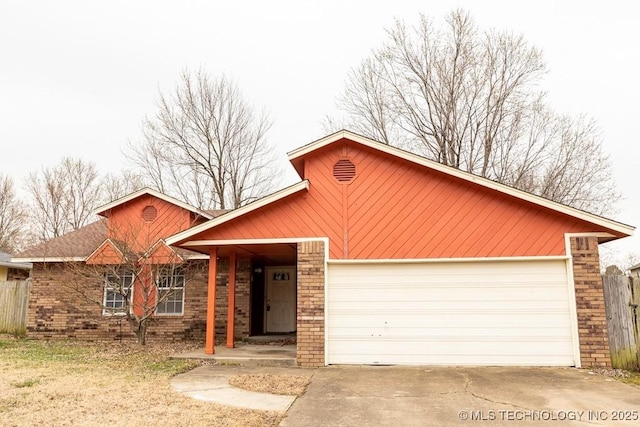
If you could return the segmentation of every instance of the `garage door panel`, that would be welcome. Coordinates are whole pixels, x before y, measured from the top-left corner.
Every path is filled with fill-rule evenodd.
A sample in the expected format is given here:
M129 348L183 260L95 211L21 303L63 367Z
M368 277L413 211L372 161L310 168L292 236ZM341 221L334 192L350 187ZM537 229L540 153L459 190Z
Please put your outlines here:
M470 302L483 301L498 301L511 302L520 300L537 301L559 300L566 301L567 296L566 282L548 286L531 285L525 286L518 284L489 288L478 284L457 286L457 287L438 284L437 286L429 285L411 287L399 286L374 287L365 283L357 286L334 286L328 295L332 302L374 302L383 300L391 302L396 301L404 303L415 301L417 292L428 292L432 300L440 302L447 301L453 302L466 301Z
M331 310L327 323L329 328L341 328L346 326L361 328L420 328L443 329L454 327L462 327L476 329L484 329L488 327L499 329L509 328L526 329L531 329L549 327L566 330L570 325L566 311L562 310L551 311L547 309L545 316L541 316L539 310L526 313L518 311L497 314L489 311L483 313L471 312L463 316L458 314L445 311L434 311L428 314L406 310L401 316L395 311L393 317L387 316L376 310L362 310L352 313L347 313L337 316L335 311ZM374 315L377 319L371 320ZM386 316L389 320L384 320Z
M569 366L571 362L565 355L528 355L524 356L519 354L507 355L496 355L491 357L492 363L481 362L479 357L467 354L445 355L434 355L430 354L412 355L399 355L395 354L381 355L380 360L374 358L370 358L366 361L361 359L362 355L357 354L343 356L341 364L393 365L435 365L458 366ZM426 364L423 362L428 356L430 363Z
M407 310L412 311L412 314L435 312L452 312L460 314L470 311L479 312L496 311L517 313L521 311L559 311L568 312L567 303L567 298L561 299L527 299L522 296L519 300L505 301L500 301L485 299L455 301L451 300L431 300L427 301L407 300L393 300L373 301L366 299L358 301L333 301L332 311L336 314L345 314L353 309L354 303L361 305L366 304L367 308L355 309L357 311L383 313L394 313Z
M391 351L393 342L380 341L376 343L363 341L358 343L359 351L353 351L353 346L346 345L342 349L339 344L337 350L341 353L344 363L383 364L424 364L424 359L428 358L432 364L439 364L454 365L458 364L481 365L550 365L554 364L565 366L573 361L565 353L571 350L570 346L563 346L559 341L558 352L552 353L544 350L540 343L526 341L518 342L493 342L490 350L485 341L470 341L457 343L430 341L427 350L422 342L408 342L405 351L401 354ZM513 351L516 346L518 351ZM492 360L488 364L486 360Z
M475 337L462 335L457 341L451 341L446 337L423 339L419 337L408 338L403 348L405 354L436 354L453 356L467 354L471 349L474 356L519 354L524 350L531 355L544 355L550 352L541 345L550 341L560 344L555 355L562 355L564 350L570 350L570 346L563 346L564 341L562 337L550 337L544 340L531 340L515 339L515 337ZM354 337L347 340L340 340L336 342L337 349L346 354L358 354L362 352L373 353L369 350L374 350L381 355L398 354L393 348L395 340L388 338L380 338L373 340L358 340ZM358 346L348 345L353 339L358 341ZM486 346L486 342L491 342L491 347ZM514 349L514 345L520 348Z
M531 299L522 296L517 299L507 300L498 300L494 298L463 299L456 301L452 299L430 299L425 301L404 299L400 300L388 299L374 301L369 298L360 300L330 300L334 303L331 309L336 314L346 314L352 311L357 311L395 314L400 311L410 310L413 314L426 313L453 312L452 314L463 314L468 311L481 312L489 311L510 313L547 311L552 312L557 311L568 312L567 297L561 298L555 297ZM364 308L353 308L354 306Z
M574 364L566 265L562 260L475 263L445 263L330 265L328 271L327 310L328 363L419 364L524 365L552 365L569 366Z
M483 331L490 330L490 335L534 336L550 335L568 336L568 328L558 327L559 323L554 324L552 320L547 320L541 324L537 324L535 329L528 326L532 325L524 320L509 322L510 327L501 327L496 325L492 318L479 318L472 322L467 319L454 319L450 320L436 319L425 319L421 322L412 323L404 320L394 321L393 327L375 326L368 325L358 319L346 326L334 324L330 326L333 332L340 335L345 334L352 336L392 335L394 336L414 334L427 336L438 335L447 336L462 335L486 335Z

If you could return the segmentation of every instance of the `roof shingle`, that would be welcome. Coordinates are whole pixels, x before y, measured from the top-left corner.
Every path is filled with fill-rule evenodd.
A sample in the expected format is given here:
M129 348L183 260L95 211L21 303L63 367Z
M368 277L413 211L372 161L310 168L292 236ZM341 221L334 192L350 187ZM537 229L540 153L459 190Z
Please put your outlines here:
M63 258L86 257L92 253L107 237L107 219L102 219L64 235L52 239L30 248L14 256L13 259L36 258Z

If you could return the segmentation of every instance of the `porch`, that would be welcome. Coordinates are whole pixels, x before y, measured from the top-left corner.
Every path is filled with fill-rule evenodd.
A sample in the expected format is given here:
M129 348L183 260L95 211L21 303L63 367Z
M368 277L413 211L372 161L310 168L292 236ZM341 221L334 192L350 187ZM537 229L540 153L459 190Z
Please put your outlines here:
M207 294L206 336L204 350L183 356L231 364L271 364L277 366L286 366L290 364L302 366L324 366L324 279L325 247L323 240L298 242L293 239L280 239L276 241L199 241L187 243L183 246L210 254ZM298 345L252 345L240 341L250 336L255 337L271 334L291 334Z
M235 366L258 366L281 367L291 367L296 366L296 344L254 344L243 342L236 342L234 347L217 346L215 350L215 354L206 353L204 348L184 353L172 355L170 358L177 359L192 359L205 361L215 363L216 365Z

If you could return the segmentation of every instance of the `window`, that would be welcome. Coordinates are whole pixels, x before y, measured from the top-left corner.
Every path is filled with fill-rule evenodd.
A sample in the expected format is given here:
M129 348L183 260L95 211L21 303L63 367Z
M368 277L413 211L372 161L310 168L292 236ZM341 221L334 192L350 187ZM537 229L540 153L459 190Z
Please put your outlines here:
M105 275L105 281L103 307L103 314L107 315L124 314L127 307L127 298L131 298L131 291L134 279L133 273L129 271L120 271L118 272L110 272Z
M185 284L184 272L182 268L173 268L169 267L160 271L157 282L158 294L158 302L156 310L156 314L161 315L182 315L184 304L184 282Z

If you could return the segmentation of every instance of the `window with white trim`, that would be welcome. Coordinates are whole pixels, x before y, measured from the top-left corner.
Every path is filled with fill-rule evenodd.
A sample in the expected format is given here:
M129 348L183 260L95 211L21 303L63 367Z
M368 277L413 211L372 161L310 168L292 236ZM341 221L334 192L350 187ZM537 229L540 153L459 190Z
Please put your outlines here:
M131 298L131 292L134 280L134 274L130 271L123 270L116 272L110 272L105 274L105 279L103 303L103 314L106 315L125 314L125 311L129 305L126 300Z
M169 267L160 270L157 281L158 297L158 302L156 310L156 315L182 315L184 307L184 290L185 278L183 268Z

